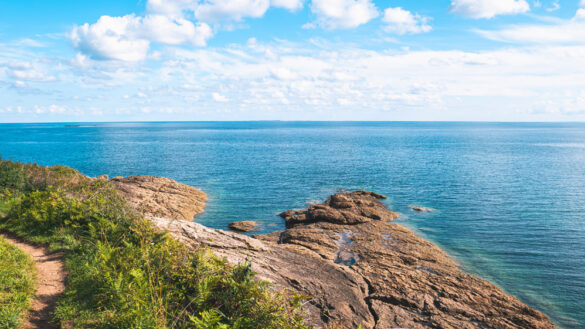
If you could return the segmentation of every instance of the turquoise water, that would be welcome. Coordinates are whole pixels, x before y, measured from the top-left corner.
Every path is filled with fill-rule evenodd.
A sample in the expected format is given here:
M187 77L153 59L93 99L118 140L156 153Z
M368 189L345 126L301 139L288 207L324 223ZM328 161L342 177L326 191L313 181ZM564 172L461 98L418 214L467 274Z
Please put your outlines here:
M417 123L241 122L237 123L200 122L196 123L117 123L81 124L77 127L68 127L64 124L0 124L0 153L4 157L46 165L65 164L92 176L107 174L111 176L140 174L166 176L202 189L210 198L206 212L196 220L211 227L225 228L230 221L249 219L260 221L264 232L283 229L283 222L276 214L287 209L305 207L307 201L321 201L338 189L366 189L389 195L388 205L404 215L399 221L445 249L468 271L494 282L532 306L543 311L563 328L585 328L585 124ZM434 213L417 214L407 208L411 203L439 209Z

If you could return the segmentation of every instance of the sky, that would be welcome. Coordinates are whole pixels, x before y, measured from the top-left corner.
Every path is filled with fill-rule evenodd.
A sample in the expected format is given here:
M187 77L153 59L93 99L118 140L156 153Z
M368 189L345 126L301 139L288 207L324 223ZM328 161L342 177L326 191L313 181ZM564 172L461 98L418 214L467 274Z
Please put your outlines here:
M461 121L585 121L585 0L175 0L112 0L90 1L56 0L0 0L0 122L173 121L306 120Z

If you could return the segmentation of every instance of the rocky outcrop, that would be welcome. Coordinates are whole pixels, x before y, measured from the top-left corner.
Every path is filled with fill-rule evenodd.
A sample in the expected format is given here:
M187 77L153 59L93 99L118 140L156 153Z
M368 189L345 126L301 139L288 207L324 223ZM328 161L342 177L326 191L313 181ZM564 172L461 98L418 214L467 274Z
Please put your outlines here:
M398 214L388 210L382 203L378 202L379 199L385 199L385 196L373 192L363 191L358 191L351 193L341 193L333 195L322 204L316 204L311 206L306 209L298 211L290 210L279 214L285 221L287 229L299 224L305 225L318 222L327 222L345 225L352 225L364 223L374 220L392 220L398 217Z
M258 228L258 222L254 221L246 220L244 221L232 222L228 224L228 228L229 228L234 231L241 232L249 232L256 231Z
M438 247L418 237L405 227L391 222L398 215L387 209L380 201L385 196L365 191L335 194L322 204L311 206L304 210L286 211L281 215L286 221L287 230L249 237L233 232L211 229L196 223L157 217L150 218L157 228L168 231L171 235L191 248L209 247L216 255L236 264L248 259L260 278L273 282L276 289L288 288L311 297L305 306L308 321L318 327L354 328L360 325L365 328L555 328L546 316L507 294L493 284L465 273Z
M130 176L128 177L115 177L110 180L122 196L135 208L147 217L164 217L191 221L195 216L204 212L205 202L208 200L206 194L197 189L177 182L168 178L149 176Z

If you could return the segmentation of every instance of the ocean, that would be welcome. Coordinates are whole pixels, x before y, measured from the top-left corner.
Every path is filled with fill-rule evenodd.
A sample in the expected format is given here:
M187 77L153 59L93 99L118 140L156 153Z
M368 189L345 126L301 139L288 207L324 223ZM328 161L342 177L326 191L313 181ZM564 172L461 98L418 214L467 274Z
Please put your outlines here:
M585 123L436 123L414 122L265 122L61 123L35 124L0 124L0 153L3 158L48 165L64 164L91 176L106 174L111 176L146 175L166 176L203 190L210 198L205 212L194 220L210 227L226 229L229 222L239 220L255 220L261 223L261 234L283 229L284 224L278 213L291 208L305 208L309 202L320 202L338 190L365 189L388 195L387 206L403 215L397 221L444 249L467 271L495 283L529 305L542 311L562 328L585 328ZM438 210L431 213L415 213L408 205L421 205Z

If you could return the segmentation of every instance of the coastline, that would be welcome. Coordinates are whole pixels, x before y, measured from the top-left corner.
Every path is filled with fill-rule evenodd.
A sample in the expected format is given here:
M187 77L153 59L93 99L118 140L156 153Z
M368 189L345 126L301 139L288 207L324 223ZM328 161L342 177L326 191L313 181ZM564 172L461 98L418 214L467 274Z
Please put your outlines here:
M439 247L417 236L407 227L389 222L397 216L377 200L384 196L362 191L340 197L342 201L329 199L324 204L312 206L305 210L284 212L282 216L287 223L287 230L251 237L232 232L213 229L172 216L181 206L180 202L173 205L168 216L160 212L153 213L143 207L139 209L158 228L169 232L175 238L192 248L207 247L218 256L225 257L231 264L249 260L260 278L270 281L278 288L290 289L311 297L305 307L310 323L323 327L334 325L346 327L383 328L390 326L417 328L428 326L451 328L478 328L483 326L507 328L556 328L545 315L527 306L492 283L466 273ZM163 201L157 209L168 209Z

